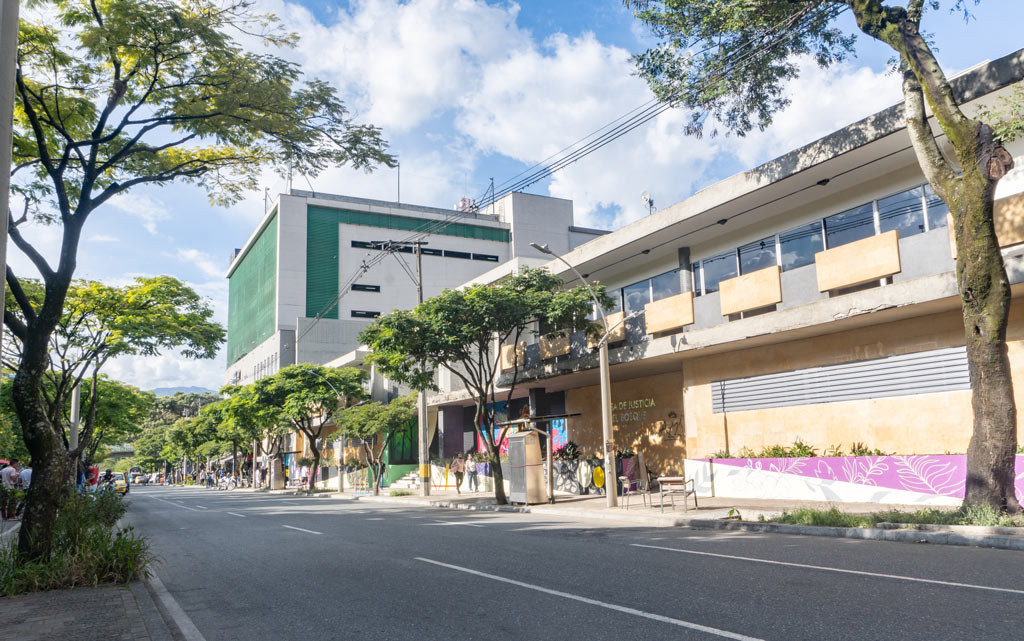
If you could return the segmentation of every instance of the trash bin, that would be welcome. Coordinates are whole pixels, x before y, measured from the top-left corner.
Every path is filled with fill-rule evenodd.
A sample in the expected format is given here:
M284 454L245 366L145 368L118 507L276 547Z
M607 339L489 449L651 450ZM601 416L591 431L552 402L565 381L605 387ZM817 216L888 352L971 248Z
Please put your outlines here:
M510 495L509 499L512 503L529 504L546 503L544 474L540 449L539 436L533 432L519 432L508 436L508 446L510 477Z

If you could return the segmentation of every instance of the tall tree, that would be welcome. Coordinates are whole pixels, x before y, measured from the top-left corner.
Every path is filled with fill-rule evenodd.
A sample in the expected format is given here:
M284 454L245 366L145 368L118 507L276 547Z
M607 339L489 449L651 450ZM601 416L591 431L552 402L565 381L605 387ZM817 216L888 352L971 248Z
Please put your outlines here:
M314 489L322 455L322 440L327 436L326 429L338 410L356 403L366 397L362 386L368 375L366 371L351 367L333 368L309 364L298 364L285 367L272 376L263 378L252 384L255 401L264 408L272 408L277 425L296 430L304 436L313 458L313 464L310 476L310 487Z
M257 186L262 168L313 175L329 166L348 164L358 168L394 163L377 128L353 122L332 87L319 80L303 81L299 67L271 53L246 51L232 36L238 34L269 47L290 47L297 39L280 28L274 17L256 13L254 0L92 0L39 0L31 5L47 18L21 20L17 62L12 183L28 204L20 217L12 217L8 233L13 244L30 259L46 287L41 305L33 305L10 267L5 275L21 316L5 312L4 323L23 345L22 358L13 383L15 404L36 471L19 540L20 559L48 557L57 507L68 463L59 432L41 401L50 337L62 317L66 294L74 275L83 227L92 214L112 198L138 186L189 182L205 189L214 203L229 204ZM61 225L60 255L53 264L21 232L33 220Z
M396 399L387 404L376 402L360 404L341 410L337 416L338 434L360 440L364 456L373 473L373 495L379 495L384 466L383 458L393 437L417 417L416 394L408 396Z
M498 402L512 399L522 364L518 358L513 359L513 368L506 388L499 387L498 378L501 373L501 345L518 345L537 320L545 320L557 333L577 328L598 335L598 325L586 318L592 311L591 295L585 286L564 290L561 279L543 269L527 269L498 283L446 291L411 310L397 310L374 321L360 334L360 341L371 348L370 360L386 375L417 390L437 389L435 375L438 368L444 367L463 383L475 401L474 427L492 458L497 462L508 427L495 430ZM494 465L496 502L501 505L507 503L500 465ZM602 304L610 307L611 301L600 284L594 286Z
M897 56L902 79L905 119L909 136L924 175L952 212L957 251L956 273L961 299L969 368L972 383L973 429L968 451L965 505L985 504L1001 510L1020 511L1014 492L1014 457L1017 440L1016 414L1005 338L1011 291L993 225L993 196L997 182L1013 167L1012 157L1000 143L989 124L965 115L920 25L926 12L944 5L967 16L971 0L907 0L900 3L877 0L741 0L718 2L699 0L625 0L628 5L662 42L635 58L638 69L660 99L693 108L690 132L699 133L709 121L738 135L770 125L773 115L788 105L783 83L798 75L797 55L810 56L824 68L854 52L855 34L847 34L833 24L840 13L851 9L861 32L891 47ZM932 117L950 143L956 163L943 156L930 122Z

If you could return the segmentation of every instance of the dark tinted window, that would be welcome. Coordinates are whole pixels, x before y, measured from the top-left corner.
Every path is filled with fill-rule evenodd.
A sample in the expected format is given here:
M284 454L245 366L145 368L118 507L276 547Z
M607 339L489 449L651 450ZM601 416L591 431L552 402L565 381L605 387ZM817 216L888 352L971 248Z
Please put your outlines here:
M352 310L350 315L354 318L376 318L380 316L380 312L374 311L356 310Z
M809 224L783 232L779 234L779 243L781 250L781 262L782 270L786 271L814 263L814 254L823 250L822 227L819 220Z
M479 254L475 253L472 256L473 260L478 260L492 262L498 262L500 258L496 255Z
M924 190L927 209L926 209L928 221L929 229L933 229L947 226L948 222L947 215L949 211L947 205L939 198L930 185L926 184Z
M735 251L731 251L720 255L705 259L702 261L704 285L704 290L706 294L718 291L720 282L737 276L737 260Z
M422 255L427 256L443 256L443 250L421 247L421 251Z
M447 257L465 259L471 259L471 254L467 252L456 251L452 250L444 250L444 256Z
M380 285L354 284L352 286L352 291L375 292L380 292Z
M901 238L913 235L925 231L923 199L923 187L918 187L878 200L880 230L884 233L893 230L897 230Z
M826 243L828 248L833 248L872 236L874 232L874 224L873 205L869 203L825 218Z
M693 284L693 288L694 296L699 296L703 293L702 288L702 273L700 263L696 262L691 265Z
M647 303L651 302L650 293L650 280L646 280L627 286L623 288L623 297L625 301L625 312L642 311Z
M739 247L740 274L747 274L768 267L777 265L775 236L773 236Z
M680 275L678 270L674 270L651 278L652 292L652 299L656 301L665 298L677 295L681 293Z

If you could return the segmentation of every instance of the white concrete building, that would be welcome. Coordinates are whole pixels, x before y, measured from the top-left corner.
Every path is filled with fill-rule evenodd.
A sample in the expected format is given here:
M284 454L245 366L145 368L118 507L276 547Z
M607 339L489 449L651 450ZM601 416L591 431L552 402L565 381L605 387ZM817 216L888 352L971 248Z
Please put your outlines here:
M481 214L296 190L280 195L243 247L237 251L226 274L229 281L229 308L226 383L247 384L297 361L323 364L358 348L358 333L378 315L415 306L417 299L415 280L416 262L411 246L384 257L376 242L426 240L422 256L425 299L460 285L508 261L545 262L528 244L533 241L545 242L558 252L566 252L604 232L573 227L572 201L519 193L508 194Z

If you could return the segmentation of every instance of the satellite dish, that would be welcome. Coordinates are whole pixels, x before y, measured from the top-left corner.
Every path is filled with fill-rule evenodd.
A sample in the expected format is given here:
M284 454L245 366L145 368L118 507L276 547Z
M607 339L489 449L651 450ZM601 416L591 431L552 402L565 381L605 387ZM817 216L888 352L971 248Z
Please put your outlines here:
M654 203L653 198L649 191L644 191L641 195L642 200L649 211L649 216L654 210Z

